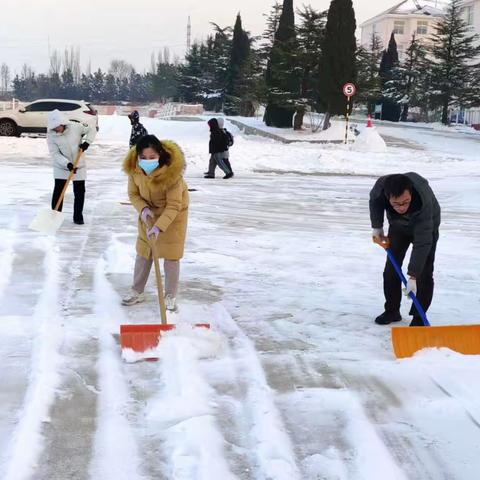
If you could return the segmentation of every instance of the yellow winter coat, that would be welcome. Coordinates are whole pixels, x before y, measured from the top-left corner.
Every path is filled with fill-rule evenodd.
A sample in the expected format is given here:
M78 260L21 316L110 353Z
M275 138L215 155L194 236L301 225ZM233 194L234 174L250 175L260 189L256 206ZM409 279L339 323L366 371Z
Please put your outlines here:
M147 259L151 259L151 251L146 234L146 228L140 217L142 210L146 207L151 209L155 217L152 221L161 231L156 243L156 250L159 257L171 260L178 260L183 257L187 226L189 200L188 189L183 177L185 162L183 153L178 145L170 141L162 141L163 148L171 154L171 164L157 169L147 176L138 165L137 154L135 147L130 150L124 162L124 171L129 176L128 185L128 193L130 201L139 214L138 225L138 236L136 246L137 254Z

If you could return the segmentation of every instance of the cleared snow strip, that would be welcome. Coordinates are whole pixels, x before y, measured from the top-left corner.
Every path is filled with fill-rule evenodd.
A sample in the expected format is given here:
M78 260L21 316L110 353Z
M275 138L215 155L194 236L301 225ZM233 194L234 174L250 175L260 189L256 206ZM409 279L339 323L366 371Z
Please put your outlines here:
M10 458L4 480L21 480L33 478L39 457L42 451L42 424L50 421L49 413L61 380L59 371L63 363L63 359L59 352L64 336L61 318L58 307L59 269L57 253L57 248L54 243L54 239L46 238L39 238L38 243L45 251L44 267L46 274L46 279L33 315L32 328L36 329L32 354L32 364L29 381L23 408L18 417L19 422L12 439Z
M136 442L127 418L129 406L131 401L122 372L119 347L112 336L112 331L118 332L123 315L120 306L120 300L105 276L105 262L102 258L97 264L95 272L95 312L99 327L99 342L100 352L97 364L99 392L97 410L97 428L95 436L93 459L90 468L91 478L95 480L134 480L146 478L140 472L140 459Z
M240 365L239 377L244 382L247 389L247 400L244 407L250 422L251 449L254 453L257 470L255 478L259 480L300 480L301 476L296 461L292 443L274 399L274 393L269 386L261 363L253 344L238 326L226 310L220 305L215 305L215 318L218 328L228 333L232 338L236 360Z
M161 360L160 369L164 388L162 393L148 404L148 420L162 429L162 436L168 459L166 477L178 480L209 480L213 479L232 480L236 478L230 470L225 455L225 440L216 424L215 413L215 393L203 375L199 362L201 358L209 358L219 355L222 350L222 338L217 334L201 328L193 329L188 325L179 325L175 330L162 336L159 346L155 351L155 355Z
M5 229L0 229L0 237L2 240L2 249L0 252L0 299L2 298L9 281L12 273L13 263L15 256L14 250L15 240L15 228L7 230Z
M384 480L407 480L407 478L398 466L372 424L363 410L360 402L354 395L336 391L324 391L324 397L333 407L342 409L346 418L346 425L344 436L347 442L351 446L355 471L350 473L349 479L368 480L374 478L378 478Z
M280 400L285 410L291 417L290 421L299 425L311 424L308 434L314 432L319 438L312 441L317 442L317 451L302 460L305 478L334 478L340 480L369 480L373 479L392 480L408 480L397 464L379 435L374 425L368 419L357 396L347 390L316 388L309 388L280 396ZM331 429L336 424L339 429L332 434Z

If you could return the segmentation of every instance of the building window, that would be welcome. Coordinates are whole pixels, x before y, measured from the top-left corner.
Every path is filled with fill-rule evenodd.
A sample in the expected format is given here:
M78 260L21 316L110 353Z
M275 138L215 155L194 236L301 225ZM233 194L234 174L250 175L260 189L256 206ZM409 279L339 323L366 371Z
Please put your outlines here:
M394 21L394 28L393 33L397 35L404 35L405 22L403 21Z
M418 21L417 24L417 34L422 35L426 35L428 32L428 22L426 21Z
M474 6L472 5L473 6L468 6L464 8L464 18L468 25L473 25L474 23Z

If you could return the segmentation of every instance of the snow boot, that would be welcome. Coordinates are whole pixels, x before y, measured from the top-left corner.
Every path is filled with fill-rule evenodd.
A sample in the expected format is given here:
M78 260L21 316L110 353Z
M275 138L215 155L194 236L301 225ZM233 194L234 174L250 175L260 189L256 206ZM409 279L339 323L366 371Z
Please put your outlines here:
M176 298L171 295L166 295L165 300L165 305L167 310L173 312L177 312L178 310L178 306L176 302Z
M425 325L420 317L413 316L412 320L409 326L412 327L422 327Z
M127 306L131 306L145 301L145 294L136 292L134 289L131 289L125 296L122 300L122 305Z
M386 311L383 313L375 319L375 323L379 324L380 325L387 325L394 322L398 322L402 320L402 319L401 315L399 311Z

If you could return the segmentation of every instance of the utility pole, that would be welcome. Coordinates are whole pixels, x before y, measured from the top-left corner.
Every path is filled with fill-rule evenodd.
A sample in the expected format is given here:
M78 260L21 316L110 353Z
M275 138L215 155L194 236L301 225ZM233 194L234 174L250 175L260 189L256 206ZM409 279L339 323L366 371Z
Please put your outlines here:
M190 51L191 45L191 20L190 16L188 16L187 33L187 52Z

